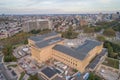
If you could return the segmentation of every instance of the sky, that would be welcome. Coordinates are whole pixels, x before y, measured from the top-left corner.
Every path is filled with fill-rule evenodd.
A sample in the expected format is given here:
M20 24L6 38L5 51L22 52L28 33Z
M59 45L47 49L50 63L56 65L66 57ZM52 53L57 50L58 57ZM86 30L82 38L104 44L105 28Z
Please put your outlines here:
M55 14L59 13L57 14L72 13L88 13L105 12L109 12L120 11L120 0L0 0L0 14Z

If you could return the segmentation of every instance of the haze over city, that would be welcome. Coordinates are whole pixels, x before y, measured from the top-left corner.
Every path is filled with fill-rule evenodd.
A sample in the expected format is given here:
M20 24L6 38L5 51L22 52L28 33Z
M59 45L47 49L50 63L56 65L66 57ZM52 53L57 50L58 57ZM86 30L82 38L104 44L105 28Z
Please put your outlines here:
M62 14L71 13L69 14L76 13L91 13L108 12L112 12L119 11L120 9L120 4L119 6L120 0L0 0L0 14Z

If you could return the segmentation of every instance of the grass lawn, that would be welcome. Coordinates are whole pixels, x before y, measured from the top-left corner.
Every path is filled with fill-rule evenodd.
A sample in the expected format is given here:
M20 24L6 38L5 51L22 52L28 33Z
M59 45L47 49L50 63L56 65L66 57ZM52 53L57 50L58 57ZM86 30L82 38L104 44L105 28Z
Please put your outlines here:
M119 69L119 60L114 59L110 58L107 57L103 63L104 65L109 66L114 68Z
M25 72L22 72L20 77L19 80L22 80L25 74Z
M110 42L112 42L116 44L120 45L120 40L113 40Z
M101 78L92 72L90 72L90 74L88 80L103 80Z

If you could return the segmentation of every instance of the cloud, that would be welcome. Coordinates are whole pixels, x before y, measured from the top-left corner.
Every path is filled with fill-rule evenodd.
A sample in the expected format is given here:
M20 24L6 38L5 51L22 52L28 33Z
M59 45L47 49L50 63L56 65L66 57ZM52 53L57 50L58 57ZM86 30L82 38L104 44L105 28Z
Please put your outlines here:
M120 4L119 6L120 0L0 0L0 8L1 8L0 12L3 13L7 13L5 12L11 13L9 12L14 13L33 13L31 12L36 13L34 12L39 13L41 12L42 13L44 12L45 13L49 12L48 13L52 12L51 13L57 12L56 13L62 12L60 13L65 12L88 12L101 11L120 10Z
M101 3L109 4L112 0L100 0Z

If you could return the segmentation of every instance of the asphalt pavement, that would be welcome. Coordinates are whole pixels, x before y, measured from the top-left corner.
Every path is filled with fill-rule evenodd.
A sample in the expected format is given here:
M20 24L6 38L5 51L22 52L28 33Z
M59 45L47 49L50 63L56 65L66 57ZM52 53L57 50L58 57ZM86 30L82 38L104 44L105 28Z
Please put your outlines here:
M2 59L3 55L0 55L0 62L2 62Z

